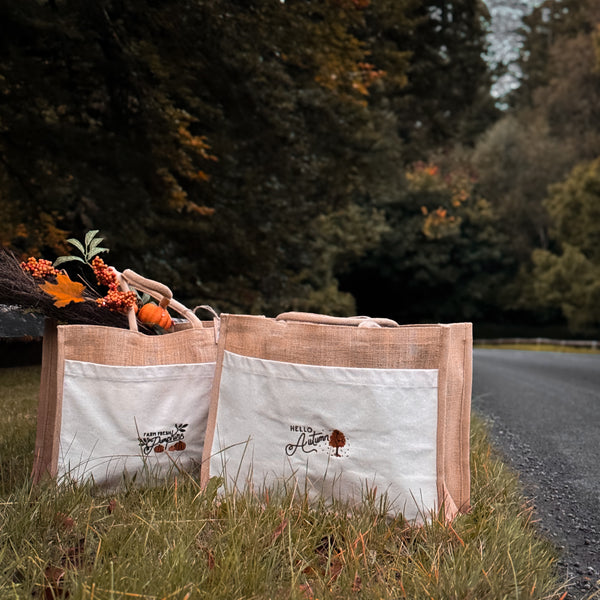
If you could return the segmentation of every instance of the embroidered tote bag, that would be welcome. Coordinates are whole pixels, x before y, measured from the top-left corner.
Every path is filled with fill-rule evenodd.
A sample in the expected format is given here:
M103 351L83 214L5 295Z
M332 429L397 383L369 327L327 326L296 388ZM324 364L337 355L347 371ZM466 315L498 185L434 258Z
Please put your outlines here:
M174 300L170 289L127 270L121 276L121 286L125 289L127 284L158 299L185 317L186 321L176 324L173 331L162 335L146 335L138 330L133 312L129 319L130 329L89 325L57 325L49 320L44 331L42 367L33 476L35 483L47 475L81 481L92 479L98 486L114 490L127 480L151 484L179 470L197 471L201 461L216 354L216 339L212 322L201 322L193 312Z
M231 490L294 484L311 497L339 498L351 502L363 500L366 493L384 495L389 511L418 521L441 509L448 520L469 507L470 487L469 443L472 359L472 324L400 326L386 319L351 318L347 319L303 313L285 313L274 319L257 316L221 315L218 357L203 458L202 481L205 485L211 476L220 476Z

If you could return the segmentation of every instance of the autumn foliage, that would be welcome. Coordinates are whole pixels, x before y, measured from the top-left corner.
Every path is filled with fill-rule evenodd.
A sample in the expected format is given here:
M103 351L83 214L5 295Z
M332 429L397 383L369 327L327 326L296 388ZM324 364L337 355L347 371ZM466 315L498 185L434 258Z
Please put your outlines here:
M81 239L87 230L102 229L112 250L111 262L168 283L186 304L210 303L219 310L271 314L293 309L340 314L384 314L405 321L502 319L505 310L528 321L566 319L567 297L544 306L526 282L553 269L551 260L539 263L540 252L573 252L561 246L547 202L549 186L565 180L576 166L600 156L600 132L594 115L600 99L598 9L590 0L544 1L527 16L520 86L509 97L496 99L489 93L496 75L485 60L490 19L483 3L469 0L343 0L234 2L230 0L156 2L103 0L89 4L24 0L0 7L2 94L0 121L11 125L0 141L0 245L14 252L20 261L32 257L51 260L68 252L68 235ZM595 327L595 317L585 318L578 327ZM108 307L124 309L114 293Z
M39 286L43 291L53 297L55 305L60 308L66 306L72 302L83 302L86 300L83 295L86 287L81 283L72 281L67 274L57 273L55 283L47 281Z

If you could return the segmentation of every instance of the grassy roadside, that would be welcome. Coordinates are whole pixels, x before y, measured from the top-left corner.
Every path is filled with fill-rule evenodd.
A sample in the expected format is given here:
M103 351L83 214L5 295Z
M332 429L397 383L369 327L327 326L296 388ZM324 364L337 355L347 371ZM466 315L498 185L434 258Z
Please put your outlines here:
M218 599L409 599L561 599L565 591L555 577L555 553L550 544L535 532L531 508L523 498L517 479L491 450L483 423L474 418L472 430L472 511L447 525L435 518L421 527L382 517L377 504L367 501L359 508L310 506L295 494L275 498L248 496L217 498L213 488L201 493L195 480L181 475L178 480L154 489L130 489L110 497L99 496L88 486L58 488L52 482L33 489L29 481L35 434L35 412L39 368L0 369L0 599L62 598L94 600L159 599L169 600Z
M574 353L591 354L600 354L600 349L588 348L581 348L577 347L546 344L480 344L474 343L474 348L487 349L504 349L517 350L540 351Z

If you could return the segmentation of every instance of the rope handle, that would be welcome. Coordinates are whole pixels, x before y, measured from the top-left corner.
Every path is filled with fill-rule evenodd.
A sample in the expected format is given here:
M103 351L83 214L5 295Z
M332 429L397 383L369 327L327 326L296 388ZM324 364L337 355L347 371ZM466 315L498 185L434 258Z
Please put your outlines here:
M218 344L219 339L220 335L220 329L221 319L219 315L214 308L208 305L200 305L193 308L194 315L199 308L208 312L212 315L213 319L213 328L214 334L215 344Z
M395 321L385 318L373 318L365 316L343 317L337 317L313 313L292 311L283 313L277 316L276 320L300 322L319 324L354 326L365 328L366 327L399 327L400 325Z
M123 273L117 273L120 285L123 291L128 291L130 286L141 292L146 293L159 301L159 305L164 308L170 307L190 322L193 328L203 328L201 320L188 308L174 299L172 292L167 286L159 282L144 277L136 273L130 269L126 269ZM138 331L138 328L134 310L132 309L128 311L128 318L129 326L132 331Z

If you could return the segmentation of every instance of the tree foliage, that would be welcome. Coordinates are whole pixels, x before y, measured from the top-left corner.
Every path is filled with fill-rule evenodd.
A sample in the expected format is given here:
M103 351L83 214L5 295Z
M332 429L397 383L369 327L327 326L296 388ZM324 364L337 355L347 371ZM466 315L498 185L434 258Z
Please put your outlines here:
M511 238L511 250L516 262L521 263L528 260L534 248L545 248L548 244L548 229L550 221L544 202L548 186L567 173L572 164L573 157L565 148L561 140L551 135L546 122L527 111L522 115L509 114L488 129L478 142L472 155L471 162L477 174L477 191L490 202L499 217L499 228Z
M402 194L385 206L389 229L379 246L358 264L345 282L356 290L358 302L368 315L380 308L385 314L404 321L407 315L422 321L438 321L483 318L497 306L495 299L511 266L511 258L503 255L508 241L498 230L497 217L489 203L475 192L473 176L463 164L449 164L444 171L433 163L415 163L405 171L406 188Z
M600 76L595 49L595 41L597 37L597 25L600 21L600 5L589 0L546 0L526 18L527 34L520 64L523 74L522 84L515 93L514 100L516 108L532 108L538 117L545 120L553 136L572 146L570 150L578 160L589 160L600 154L599 118L598 109L600 98Z
M597 225L600 220L600 159L577 165L565 180L552 186L546 204L553 223L552 237L555 244L552 250L537 249L533 254L533 268L528 289L530 303L560 309L573 331L582 332L591 329L600 329L600 232Z
M414 10L416 26L402 42L412 55L408 76L408 87L394 100L394 107L401 116L402 136L409 142L413 160L425 160L432 150L458 143L471 144L498 116L490 90L492 79L490 70L483 57L487 48L487 25L490 17L485 4L482 0L430 0L418 3Z
M4 92L0 110L0 226L2 244L22 254L62 255L68 235L81 239L87 230L100 228L111 250L110 263L167 282L184 302L214 304L218 309L271 313L290 308L347 314L354 311L356 288L341 291L338 282L368 251L386 261L401 257L394 274L429 272L413 280L417 300L456 283L481 278L497 241L490 206L471 194L461 208L452 206L453 183L446 183L432 202L407 174L408 165L458 141L467 145L497 116L489 92L490 76L483 58L487 14L480 0L316 0L190 1L114 0L23 0L0 5L0 70ZM427 314L457 314L465 303L461 296L450 308ZM480 283L473 283L473 307L484 298ZM438 209L457 217L448 230L449 220Z
M594 307L599 258L592 250L594 234L586 229L598 221L593 208L599 201L594 182L595 161L600 154L600 71L597 53L600 5L588 0L545 0L525 20L525 42L519 63L522 71L521 85L513 94L511 110L479 139L471 156L471 163L478 175L478 191L489 201L499 217L499 230L511 237L511 245L506 250L513 266L520 265L519 273L514 280L503 303L506 309L528 309L530 322L543 322L563 317L574 331L590 334L598 325Z

